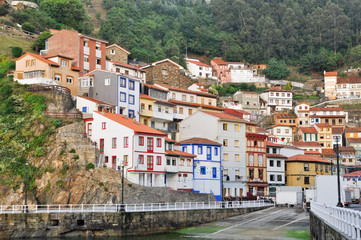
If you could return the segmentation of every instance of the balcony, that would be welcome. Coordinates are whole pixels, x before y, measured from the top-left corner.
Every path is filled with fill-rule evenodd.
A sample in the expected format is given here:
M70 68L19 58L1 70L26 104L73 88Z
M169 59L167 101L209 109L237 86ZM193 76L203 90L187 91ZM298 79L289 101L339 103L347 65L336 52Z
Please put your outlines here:
M84 62L84 68L85 70L89 70L89 62Z
M84 45L84 53L85 55L89 55L89 47L85 47Z
M16 81L21 84L27 84L29 85L33 84L37 84L54 85L58 85L58 83L52 79L40 77L36 77L38 78L21 79L13 79Z

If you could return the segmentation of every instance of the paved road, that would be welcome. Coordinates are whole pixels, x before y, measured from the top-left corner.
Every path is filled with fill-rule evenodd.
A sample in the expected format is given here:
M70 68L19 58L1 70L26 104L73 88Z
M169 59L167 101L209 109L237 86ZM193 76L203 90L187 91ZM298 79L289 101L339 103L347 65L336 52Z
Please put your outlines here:
M264 210L230 218L216 222L200 225L190 232L188 234L194 237L198 237L202 239L255 239L259 240L264 239L293 239L298 234L307 235L309 231L309 214L300 209L290 208L276 208L272 207ZM214 232L209 230L214 229Z

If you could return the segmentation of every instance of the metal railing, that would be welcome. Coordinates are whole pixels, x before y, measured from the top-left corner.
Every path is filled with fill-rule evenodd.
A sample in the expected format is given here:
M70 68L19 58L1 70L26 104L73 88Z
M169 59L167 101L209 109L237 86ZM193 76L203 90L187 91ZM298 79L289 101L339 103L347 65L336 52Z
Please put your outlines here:
M29 91L34 92L39 92L54 91L62 93L70 94L71 92L69 88L63 86L57 85L29 85L28 88Z
M312 201L311 202L311 212L315 214L316 216L320 218L328 225L333 228L340 233L344 234L351 239L355 239L360 240L361 238L361 212L359 211L348 209L337 207L329 206Z
M209 209L222 209L243 208L266 207L274 206L274 204L266 202L262 200L258 200L254 201L241 201L213 202L184 202L162 203L153 203L131 204L75 204L43 205L0 205L0 214L32 213L57 213L72 212L76 213L83 212L118 212L122 211L129 212L141 212L164 211L194 210Z
M46 111L45 110L44 115L56 118L70 118L81 119L82 117L82 113L66 113L54 112L50 112Z

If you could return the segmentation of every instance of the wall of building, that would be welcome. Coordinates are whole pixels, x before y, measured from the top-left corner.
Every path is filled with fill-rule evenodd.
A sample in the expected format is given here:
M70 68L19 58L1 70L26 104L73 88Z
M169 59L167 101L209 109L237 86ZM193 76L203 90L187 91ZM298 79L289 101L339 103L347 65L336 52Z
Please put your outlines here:
M114 46L106 48L106 56L112 61L116 61L118 62L127 64L128 62L128 53L127 53L116 46ZM111 52L111 50L114 50L115 52L113 55Z

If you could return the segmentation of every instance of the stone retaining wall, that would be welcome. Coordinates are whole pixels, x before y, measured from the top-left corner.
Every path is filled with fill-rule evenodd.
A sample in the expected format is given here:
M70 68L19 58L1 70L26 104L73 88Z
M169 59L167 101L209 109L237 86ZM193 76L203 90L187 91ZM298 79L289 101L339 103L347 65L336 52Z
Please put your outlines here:
M343 235L335 230L324 222L311 212L310 211L309 217L310 215L310 228L311 240L347 240L348 238Z
M115 213L58 213L18 214L0 214L0 239L37 237L35 238L48 237L93 237L124 236L146 235L164 233L174 230L214 221L263 209L267 207L260 208L234 209L189 210L179 211L146 212L132 213L119 212Z

